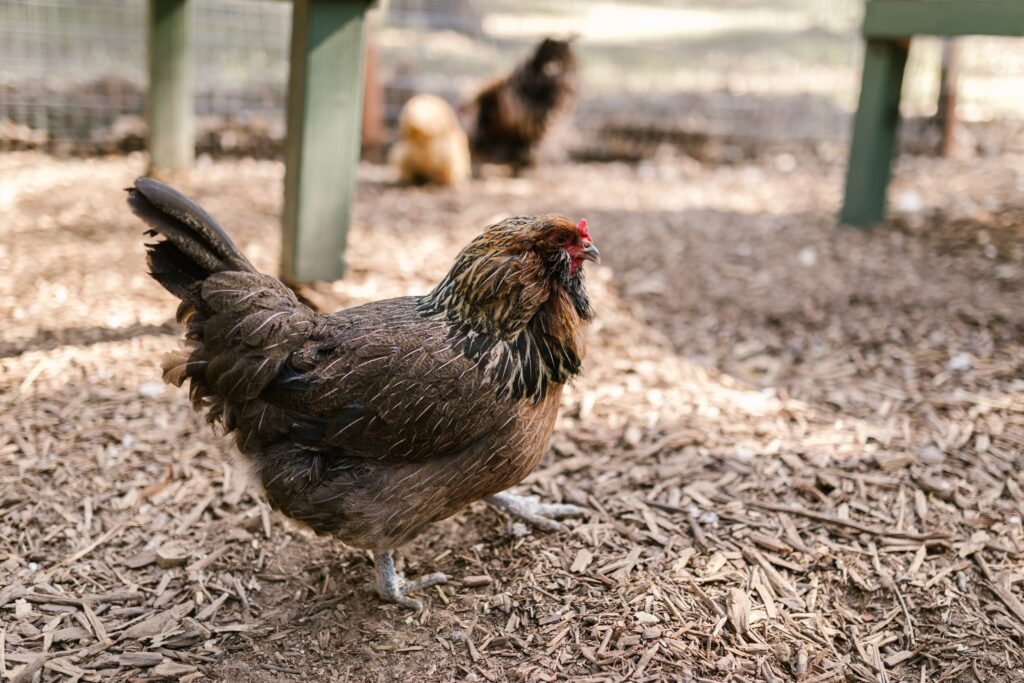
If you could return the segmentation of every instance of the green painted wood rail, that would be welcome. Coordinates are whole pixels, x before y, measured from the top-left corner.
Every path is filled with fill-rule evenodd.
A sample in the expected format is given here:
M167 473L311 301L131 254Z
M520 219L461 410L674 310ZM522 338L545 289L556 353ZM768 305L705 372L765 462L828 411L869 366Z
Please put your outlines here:
M344 252L355 188L360 142L363 89L362 75L365 14L373 0L294 0L290 57L285 154L286 168L283 217L282 277L294 282L333 280L344 275ZM194 160L195 132L195 50L193 38L193 0L149 0L149 60L150 94L148 110L150 167L156 171L172 171L190 167Z
M884 219L887 186L889 182L899 120L899 103L904 71L911 38L915 35L959 36L972 35L1024 36L1024 0L867 0L863 28L866 45L861 89L851 144L845 196L840 218L843 224L864 228Z
M195 139L195 55L193 43L194 18L194 0L149 0L147 45L149 77L148 116L148 144L151 168L156 171L173 171L191 167L194 161Z

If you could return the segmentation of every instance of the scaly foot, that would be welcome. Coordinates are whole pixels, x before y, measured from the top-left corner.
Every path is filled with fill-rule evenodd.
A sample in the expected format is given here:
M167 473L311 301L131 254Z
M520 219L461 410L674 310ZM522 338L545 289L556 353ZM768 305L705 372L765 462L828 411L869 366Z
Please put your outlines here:
M447 583L448 577L442 573L435 573L427 575L413 581L408 581L395 570L392 550L380 553L374 553L376 576L375 590L384 601L396 603L419 612L423 610L423 603L419 600L409 597L408 592Z
M555 519L571 516L580 516L586 514L586 509L575 505L567 504L542 504L537 497L519 496L505 491L486 498L485 502L508 514L519 518L535 527L549 531L560 531L564 527Z

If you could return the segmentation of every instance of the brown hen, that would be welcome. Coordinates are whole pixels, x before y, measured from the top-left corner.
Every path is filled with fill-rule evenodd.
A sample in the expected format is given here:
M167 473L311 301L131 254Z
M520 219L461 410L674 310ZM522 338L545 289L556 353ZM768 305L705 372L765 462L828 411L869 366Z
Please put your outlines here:
M548 505L502 492L533 472L547 447L564 383L580 372L584 351L583 327L592 316L581 265L599 257L583 220L577 225L560 215L514 217L488 227L459 254L445 278L428 295L384 300L326 315L314 313L277 279L257 272L208 213L177 192L152 179L140 178L129 191L130 208L163 240L147 245L150 274L181 301L177 317L186 327L187 345L164 359L164 380L177 385L188 382L193 406L233 435L275 509L323 534L335 535L347 544L375 551L378 593L385 599L418 609L422 606L406 592L446 580L440 573L409 583L396 573L391 552L434 522L479 499L548 529L559 527L551 518L583 511L570 505Z

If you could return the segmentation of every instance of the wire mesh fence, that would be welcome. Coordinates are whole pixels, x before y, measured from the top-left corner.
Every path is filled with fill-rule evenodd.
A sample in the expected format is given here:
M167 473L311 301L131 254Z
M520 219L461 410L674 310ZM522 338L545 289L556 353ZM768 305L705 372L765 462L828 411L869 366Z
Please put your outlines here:
M389 0L371 12L370 31L385 97L385 119L393 122L403 102L415 92L437 92L457 104L488 79L507 70L545 35L577 35L582 97L574 112L578 143L586 146L593 131L737 137L754 140L845 141L859 86L862 45L858 32L864 0L778 0L769 6L749 0L652 0L616 3L581 0ZM0 0L0 148L35 147L83 153L137 149L144 144L146 0ZM273 155L283 137L291 5L279 0L196 0L198 147L202 149ZM1020 117L1024 110L1024 40L971 38L962 40L960 110L967 118ZM940 41L920 38L913 43L904 92L905 114L930 114L934 109L939 86Z

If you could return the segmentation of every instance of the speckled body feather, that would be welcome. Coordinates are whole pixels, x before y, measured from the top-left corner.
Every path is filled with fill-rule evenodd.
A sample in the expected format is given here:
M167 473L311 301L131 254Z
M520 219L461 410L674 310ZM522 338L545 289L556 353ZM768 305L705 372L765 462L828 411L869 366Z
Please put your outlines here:
M571 222L561 216L519 217L491 227L462 251L446 278L427 296L384 300L324 316L313 312L277 279L257 273L211 218L178 193L150 179L139 179L130 193L129 205L163 240L148 246L151 275L182 300L177 317L186 325L187 347L165 359L165 379L175 384L189 383L193 404L233 434L239 450L250 460L272 506L320 533L334 534L350 545L377 550L395 548L415 536L427 524L453 514L463 506L517 484L537 466L551 435L563 384L580 370L583 353L582 327L591 314L578 265L560 245L577 233Z

